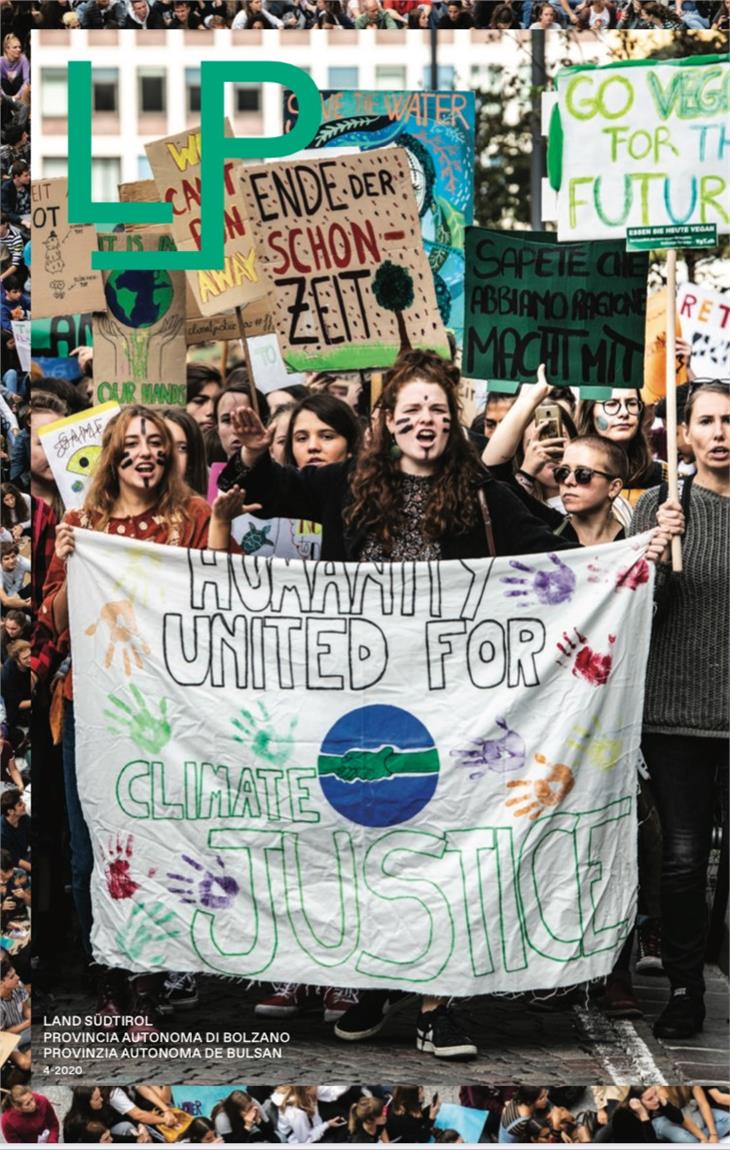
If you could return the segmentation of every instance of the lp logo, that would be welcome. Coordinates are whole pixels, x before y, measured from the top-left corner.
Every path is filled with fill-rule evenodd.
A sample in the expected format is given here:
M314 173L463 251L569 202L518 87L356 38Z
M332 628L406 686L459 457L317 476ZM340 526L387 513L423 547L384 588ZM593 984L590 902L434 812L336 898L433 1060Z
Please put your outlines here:
M309 75L292 65L279 62L209 62L201 63L201 220L200 249L196 252L99 252L92 255L93 269L172 270L206 270L224 267L224 163L225 159L278 158L287 156L309 145L321 123L321 102L319 90ZM118 224L171 224L173 217L172 203L148 202L136 203L94 202L91 197L91 137L92 123L91 90L92 69L91 62L75 61L68 65L68 105L74 114L74 126L68 140L69 192L69 219L71 223ZM226 82L249 83L276 83L293 91L298 100L299 116L291 133L273 137L224 137L224 86Z

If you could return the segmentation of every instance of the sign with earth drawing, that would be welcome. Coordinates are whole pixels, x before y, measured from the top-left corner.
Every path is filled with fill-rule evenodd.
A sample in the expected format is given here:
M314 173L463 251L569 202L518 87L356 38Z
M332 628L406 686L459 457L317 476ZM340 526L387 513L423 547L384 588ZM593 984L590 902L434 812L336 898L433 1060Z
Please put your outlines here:
M401 147L356 155L246 166L239 169L243 201L263 270L275 289L274 323L289 370L352 370L388 366L407 348L428 348L447 358L449 346L422 240L417 204L410 177L408 155Z
M149 405L185 405L186 398L185 273L173 271L124 269L103 272L106 311L93 313L94 378L98 404L114 401L122 405L138 403ZM147 232L143 234L117 233L99 236L99 249L109 251L174 250L174 243L168 235Z
M653 570L643 557L648 536L566 553L472 561L376 564L306 563L165 547L163 581L159 546L79 529L68 569L80 796L94 851L92 944L97 962L134 971L177 970L351 987L393 986L457 995L567 986L609 973L636 918L636 763L641 737L643 680L653 606Z
M433 275L436 295L444 324L454 331L459 346L462 341L464 306L464 231L473 221L473 182L475 135L475 94L469 91L323 90L322 95L322 122L309 148L333 149L356 146L360 151L398 147L406 151L417 204L424 249ZM286 132L298 121L297 96L289 90L285 95L284 126Z

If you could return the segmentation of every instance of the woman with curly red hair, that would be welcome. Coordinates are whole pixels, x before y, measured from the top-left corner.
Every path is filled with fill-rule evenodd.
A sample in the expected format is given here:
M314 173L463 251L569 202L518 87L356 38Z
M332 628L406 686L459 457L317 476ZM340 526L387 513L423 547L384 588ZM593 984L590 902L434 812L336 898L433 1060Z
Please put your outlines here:
M245 481L247 497L262 505L261 517L291 516L313 519L323 525L322 559L344 561L425 560L536 553L573 546L553 535L505 484L495 481L481 465L460 424L457 369L433 353L416 351L401 356L388 376L369 444L355 458L325 467L296 469L277 465L268 454L271 436L251 408L239 408L233 416L236 436L243 445L239 455L230 460L221 477L223 486Z

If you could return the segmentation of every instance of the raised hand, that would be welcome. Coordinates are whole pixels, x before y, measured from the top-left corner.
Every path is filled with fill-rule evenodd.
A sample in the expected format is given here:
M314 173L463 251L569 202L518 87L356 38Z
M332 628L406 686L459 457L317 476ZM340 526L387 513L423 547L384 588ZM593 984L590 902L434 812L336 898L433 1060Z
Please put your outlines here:
M269 449L273 438L273 430L267 430L256 412L250 407L240 407L231 414L231 423L235 434L241 442L241 460L244 466L252 467L260 456Z
M245 490L235 484L226 492L218 494L212 505L212 517L220 521L229 524L236 518L244 514L253 514L262 508L261 504L257 503L249 505L245 504Z
M75 546L74 530L73 526L62 521L56 528L55 551L57 557L65 563L69 556L73 553Z

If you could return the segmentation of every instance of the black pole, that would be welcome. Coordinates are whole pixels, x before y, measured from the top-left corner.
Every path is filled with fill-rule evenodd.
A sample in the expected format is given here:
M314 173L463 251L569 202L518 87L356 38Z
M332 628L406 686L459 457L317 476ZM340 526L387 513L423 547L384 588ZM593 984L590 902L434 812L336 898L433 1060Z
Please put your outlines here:
M545 172L545 142L541 129L541 95L546 86L545 49L545 32L541 29L532 30L531 57L531 149L530 182L530 222L533 230L542 230L542 205L541 201L542 179Z
M430 28L430 72L431 78L430 83L430 87L433 92L439 88L438 80L438 30L435 24L432 24ZM431 19L434 18L432 13Z

